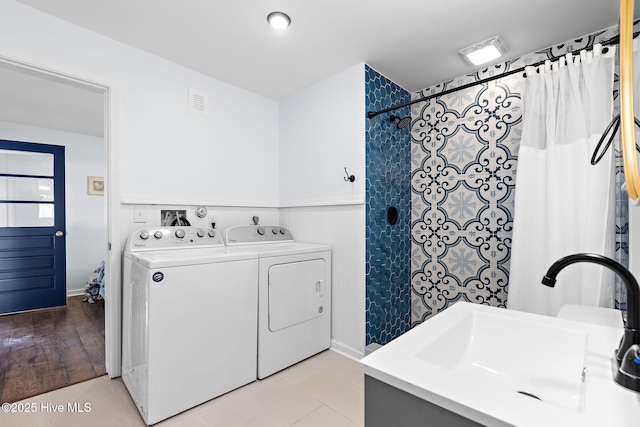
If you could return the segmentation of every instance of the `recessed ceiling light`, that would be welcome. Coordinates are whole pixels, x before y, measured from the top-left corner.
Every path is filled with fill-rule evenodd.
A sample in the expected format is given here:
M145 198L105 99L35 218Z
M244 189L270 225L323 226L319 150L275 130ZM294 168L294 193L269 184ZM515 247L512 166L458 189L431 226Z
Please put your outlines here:
M494 60L502 56L507 50L505 45L499 37L498 35L491 38L475 44L459 51L459 54L473 65L480 65Z
M286 14L282 12L272 12L267 16L267 20L272 27L277 30L283 30L289 27L291 23L290 17Z

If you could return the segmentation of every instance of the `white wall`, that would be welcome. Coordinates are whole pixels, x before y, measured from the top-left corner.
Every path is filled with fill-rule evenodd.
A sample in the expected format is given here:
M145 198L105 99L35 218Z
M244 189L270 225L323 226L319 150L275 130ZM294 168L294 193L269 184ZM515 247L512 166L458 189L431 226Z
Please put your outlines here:
M39 12L13 0L0 0L0 46L49 66L116 84L118 89L119 154L121 249L129 233L145 224L132 222L135 208L139 207L150 216L149 225L153 225L155 212L164 206L190 209L199 204L208 206L225 219L219 228L242 223L244 214L266 215L263 221L290 223L298 239L330 244L334 250L334 335L336 347L357 357L364 348L364 312L365 89L364 64L360 64L298 93L279 103L219 81ZM210 115L205 117L187 112L189 87L209 93ZM346 205L341 207L288 210L279 218L278 206L293 206ZM344 167L357 178L353 184L344 181ZM316 224L323 215L325 233L317 234ZM349 262L337 261L350 252Z
M106 248L106 230L104 196L87 195L87 176L104 176L104 142L102 138L0 122L0 139L65 146L65 165L66 245L67 293L72 295L82 293L88 278L104 259Z
M142 51L39 12L13 0L0 0L0 43L10 49L57 68L66 69L116 83L119 89L119 164L121 196L123 200L174 203L197 203L204 199L211 204L259 204L276 207L278 200L278 106L277 102L203 75ZM210 112L208 117L188 112L188 91L190 87L208 93Z
M363 356L365 341L365 141L365 64L359 64L295 94L280 103L280 178L281 224L291 230L296 240L329 244L332 248L332 347L354 358ZM357 178L354 183L344 182L345 168Z
M365 338L365 231L365 205L351 205L347 206L326 206L299 208L281 208L281 224L291 230L296 240L330 245L332 249L332 348L359 360L364 354Z
M364 202L365 188L365 64L361 63L318 83L280 102L280 201L283 206L330 204L337 202ZM344 182L345 168L357 178L354 183Z

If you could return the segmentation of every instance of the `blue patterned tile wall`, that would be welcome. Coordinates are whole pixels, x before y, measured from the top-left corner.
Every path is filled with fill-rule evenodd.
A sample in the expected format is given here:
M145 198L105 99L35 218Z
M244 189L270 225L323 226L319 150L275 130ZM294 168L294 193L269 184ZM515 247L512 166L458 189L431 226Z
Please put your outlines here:
M373 343L385 344L408 330L411 324L410 305L411 298L409 278L410 270L410 209L411 197L410 182L411 156L409 127L400 130L389 118L391 113L381 115L367 121L366 137L366 345ZM410 101L409 93L368 66L366 66L366 111L377 110ZM387 209L394 205L398 212L398 222L393 226L387 220ZM396 116L405 117L411 112L407 107L393 112Z
M514 91L516 80L512 78L477 86L468 90L432 100L414 107L414 114L419 118L412 127L413 153L412 189L413 193L412 243L412 318L414 322L421 322L431 315L447 308L451 303L461 300L498 306L505 306L511 238L516 165L522 115L520 94Z
M507 299L517 156L522 124L521 97L517 77L511 76L417 104L412 107L412 147L411 292L412 325L416 325L460 300L501 307L505 307ZM575 50L591 47L595 42L612 38L617 30L613 28L557 45L423 90L412 95L414 99L440 92ZM628 257L628 215L626 209L626 196L618 194L617 213L617 259L626 265ZM622 171L618 154L617 180L621 183ZM615 300L618 306L625 306L619 292Z

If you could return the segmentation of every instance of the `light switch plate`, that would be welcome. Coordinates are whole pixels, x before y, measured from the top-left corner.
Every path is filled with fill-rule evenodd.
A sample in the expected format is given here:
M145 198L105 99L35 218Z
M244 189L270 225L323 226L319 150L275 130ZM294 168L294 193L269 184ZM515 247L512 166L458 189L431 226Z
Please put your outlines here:
M147 221L147 216L146 211L144 208L140 207L136 207L135 209L134 207L134 223L146 223Z

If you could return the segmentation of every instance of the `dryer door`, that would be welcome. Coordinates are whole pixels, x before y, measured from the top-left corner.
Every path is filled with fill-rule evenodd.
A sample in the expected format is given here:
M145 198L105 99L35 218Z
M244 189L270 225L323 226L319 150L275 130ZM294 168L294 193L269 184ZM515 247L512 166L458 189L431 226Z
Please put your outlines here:
M272 265L269 269L268 277L269 301L269 330L273 332L322 316L325 311L327 303L326 291L325 262L324 258L297 262L278 264Z

